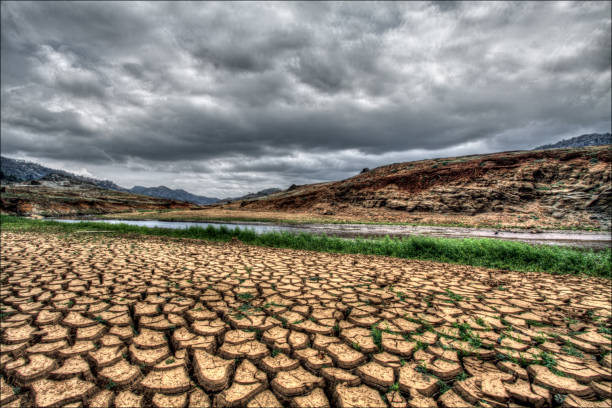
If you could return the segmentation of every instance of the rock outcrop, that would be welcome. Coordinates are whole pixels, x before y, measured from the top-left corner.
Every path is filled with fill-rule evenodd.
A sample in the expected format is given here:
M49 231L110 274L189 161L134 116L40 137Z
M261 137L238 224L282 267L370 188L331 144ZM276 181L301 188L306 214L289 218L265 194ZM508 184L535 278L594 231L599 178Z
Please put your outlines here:
M342 181L301 186L268 197L242 202L241 207L247 210L303 211L321 214L353 214L357 212L375 214L428 213L470 216L485 214L516 217L517 222L533 217L543 217L577 225L606 227L610 225L612 194L610 183L610 169L612 152L609 146L583 148L509 152L393 164L373 169Z
M27 216L72 216L127 212L141 210L189 209L198 207L188 203L164 199L155 198L102 188L95 185L57 174L49 174L39 180L32 180L21 183L2 186L2 192L0 196L0 212L8 214Z

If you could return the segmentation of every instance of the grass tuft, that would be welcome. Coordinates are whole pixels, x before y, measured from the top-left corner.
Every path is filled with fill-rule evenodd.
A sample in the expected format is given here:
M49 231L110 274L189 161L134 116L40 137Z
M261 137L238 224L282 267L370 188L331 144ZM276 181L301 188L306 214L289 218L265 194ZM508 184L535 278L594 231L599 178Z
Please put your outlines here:
M69 233L79 231L108 231L120 234L134 234L210 240L228 242L235 236L242 243L267 247L296 249L335 253L377 255L401 258L426 260L518 271L547 272L557 274L585 275L612 278L612 249L607 249L602 251L582 250L558 246L532 245L520 242L486 239L455 239L414 236L398 239L385 238L367 239L349 239L302 233L277 232L258 234L251 230L231 229L224 226L217 228L210 226L206 228L196 227L181 230L177 229L152 228L122 224L109 224L94 222L64 223L47 220L36 220L4 215L0 215L1 230L15 231Z
M371 333L373 340L374 344L378 347L379 351L382 351L382 330L377 327L375 326L377 325L372 325L371 328Z

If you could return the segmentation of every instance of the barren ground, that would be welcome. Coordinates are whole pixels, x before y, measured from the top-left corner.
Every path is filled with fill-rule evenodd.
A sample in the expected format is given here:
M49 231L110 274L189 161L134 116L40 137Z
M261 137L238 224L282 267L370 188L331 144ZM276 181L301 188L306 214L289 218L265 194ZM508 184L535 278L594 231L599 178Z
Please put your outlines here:
M286 191L255 199L229 203L225 208L318 214L387 222L460 223L476 226L490 225L534 227L609 228L612 197L610 166L612 155L609 145L589 148L507 152L393 164L380 167L340 181L299 186L294 186Z
M423 407L510 407L531 406L610 407L612 364L610 351L611 285L609 280L544 274L505 272L473 267L379 257L271 249L251 246L150 238L114 238L84 233L67 236L2 232L0 406L176 407L239 406L357 407L400 406Z
M210 219L221 219L302 222L347 222L406 223L424 225L456 225L474 227L572 229L610 229L612 195L610 165L612 158L610 146L588 147L589 148L507 152L392 164L369 170L344 180L291 187L287 190L263 197L238 201L191 211L173 211L168 213L122 214L114 217L146 218L199 221Z

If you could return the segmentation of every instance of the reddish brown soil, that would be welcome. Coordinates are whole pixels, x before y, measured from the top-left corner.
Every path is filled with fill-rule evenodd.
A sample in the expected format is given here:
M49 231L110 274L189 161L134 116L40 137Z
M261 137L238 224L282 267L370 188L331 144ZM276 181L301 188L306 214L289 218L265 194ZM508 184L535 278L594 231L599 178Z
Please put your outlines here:
M393 164L377 168L343 181L300 186L262 198L228 204L221 208L251 212L258 211L273 211L285 213L307 213L313 216L325 216L355 220L410 222L417 221L459 222L476 225L480 223L501 224L512 226L530 225L578 227L608 227L611 214L612 190L610 186L610 169L612 154L609 146L585 148L511 152Z

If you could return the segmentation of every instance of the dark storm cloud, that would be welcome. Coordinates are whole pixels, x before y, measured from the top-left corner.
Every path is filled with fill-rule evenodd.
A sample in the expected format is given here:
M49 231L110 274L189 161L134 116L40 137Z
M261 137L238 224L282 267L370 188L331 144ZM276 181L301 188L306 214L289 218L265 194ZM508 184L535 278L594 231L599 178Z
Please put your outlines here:
M165 184L211 195L230 196L262 188L335 179L349 176L362 168L427 157L526 148L582 133L610 130L610 2L545 2L271 3L197 3L3 2L1 39L2 89L2 153L112 178L123 184Z
M575 49L552 57L547 60L545 66L554 72L574 72L584 69L596 72L610 72L612 55L612 46L610 33L611 29L610 20L594 27L593 28L592 37L583 39L582 43Z
M3 118L4 122L12 127L20 128L33 133L38 133L45 134L49 136L53 134L61 134L75 136L91 136L95 134L92 130L83 125L82 120L77 112L71 111L67 111L53 112L40 107L29 107L22 111L28 114L24 115L12 115L9 113Z

